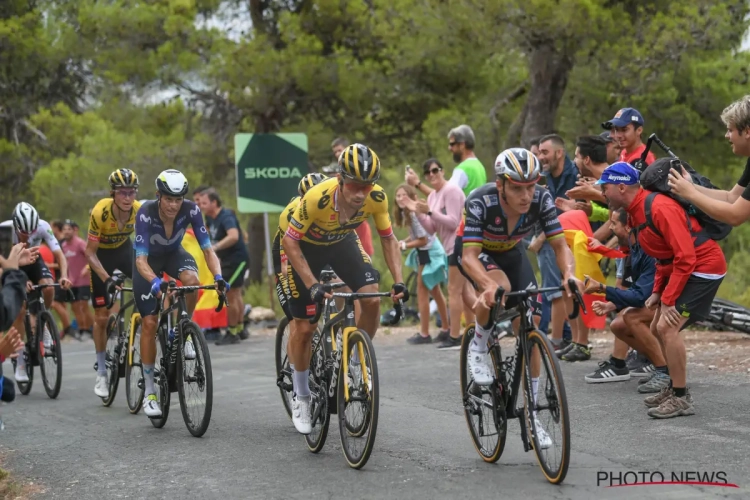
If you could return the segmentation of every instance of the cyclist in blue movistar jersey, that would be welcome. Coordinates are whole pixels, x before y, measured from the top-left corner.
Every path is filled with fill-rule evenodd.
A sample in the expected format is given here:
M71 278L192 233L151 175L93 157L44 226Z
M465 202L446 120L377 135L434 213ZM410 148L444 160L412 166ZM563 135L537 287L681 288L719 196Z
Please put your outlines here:
M154 383L154 367L156 355L155 337L158 321L155 311L162 281L162 273L179 280L186 286L200 286L197 265L194 259L181 245L186 229L191 225L209 268L214 275L217 288L225 290L229 288L221 274L220 263L213 250L199 207L193 201L183 200L188 190L188 181L182 173L176 170L165 170L156 178L157 198L144 203L137 213L135 231L135 267L137 272L133 272L133 290L136 306L142 317L141 350L145 388L144 411L148 417L158 417L162 415L155 392ZM196 354L191 340L188 336L184 350L185 359L194 359ZM187 295L188 314L192 316L197 300L196 293Z

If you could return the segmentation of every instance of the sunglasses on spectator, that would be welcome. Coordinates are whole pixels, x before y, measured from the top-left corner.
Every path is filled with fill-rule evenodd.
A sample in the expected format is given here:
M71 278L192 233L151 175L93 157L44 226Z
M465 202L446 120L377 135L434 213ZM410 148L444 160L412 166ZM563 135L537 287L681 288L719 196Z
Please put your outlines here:
M424 173L425 176L431 175L435 175L443 169L441 169L436 167L429 170L425 170Z

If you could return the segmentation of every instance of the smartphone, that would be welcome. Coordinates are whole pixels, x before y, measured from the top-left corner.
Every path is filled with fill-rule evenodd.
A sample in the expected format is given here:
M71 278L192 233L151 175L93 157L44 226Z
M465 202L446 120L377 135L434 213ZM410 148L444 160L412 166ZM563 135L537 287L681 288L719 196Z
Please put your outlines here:
M12 222L8 221L7 223L0 224L0 254L5 258L7 258L13 245L13 229Z

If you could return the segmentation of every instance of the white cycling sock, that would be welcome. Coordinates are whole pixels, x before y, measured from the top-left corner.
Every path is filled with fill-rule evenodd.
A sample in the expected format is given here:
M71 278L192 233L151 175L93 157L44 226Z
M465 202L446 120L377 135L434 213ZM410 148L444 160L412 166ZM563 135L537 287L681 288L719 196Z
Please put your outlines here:
M293 379L294 391L298 397L303 398L310 398L309 379L309 370L299 371L295 369L293 373Z
M539 379L538 377L534 378L532 376L532 391L534 406L536 406L537 400L538 391ZM535 409L533 413L534 418L536 418L537 414Z
M482 327L476 324L474 338L472 339L471 348L472 351L484 353L488 352L488 344L490 336L491 330L486 330Z
M152 394L156 394L154 386L154 364L143 364L143 369L145 388L145 392L146 396Z
M96 352L97 368L97 373L99 376L103 376L107 374L106 361L106 350L101 352Z
M25 346L17 350L18 356L16 359L17 365L19 367L25 367L25 359L24 354L25 350Z

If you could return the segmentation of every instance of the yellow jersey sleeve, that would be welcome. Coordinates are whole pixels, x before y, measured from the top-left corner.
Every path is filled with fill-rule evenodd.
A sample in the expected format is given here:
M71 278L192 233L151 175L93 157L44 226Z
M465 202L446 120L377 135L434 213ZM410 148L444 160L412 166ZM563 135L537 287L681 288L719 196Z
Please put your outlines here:
M322 183L315 186L310 190L306 194L293 210L289 219L286 231L286 235L296 240L302 240L317 218L325 211L329 211L330 195L326 190L316 193L312 192L324 183Z
M102 199L93 208L90 216L88 232L88 239L92 241L99 242L102 234L102 212L106 209L107 199Z
M292 215L294 211L300 202L300 197L294 197L281 213L279 217L279 221L278 228L281 235L285 234L289 225Z
M385 238L393 236L393 232L391 220L388 208L389 207L387 195L380 186L376 186L376 188L370 193L369 197L371 201L371 207L372 213L378 233L381 238Z

